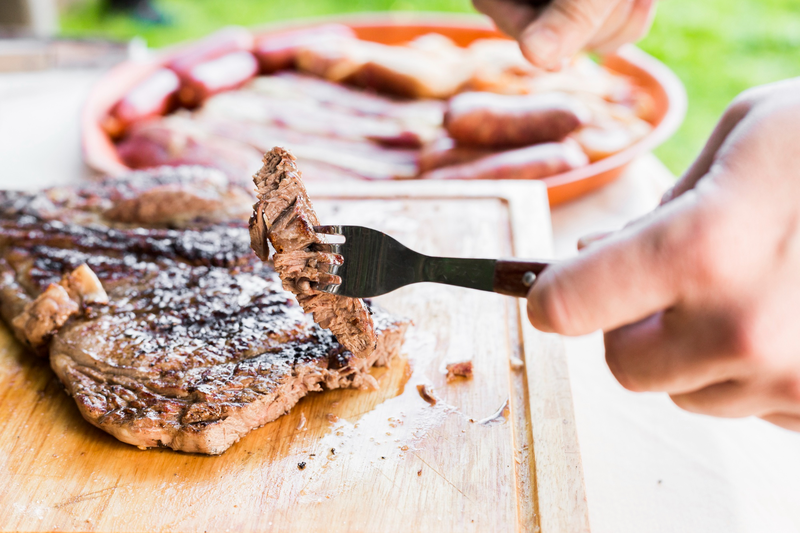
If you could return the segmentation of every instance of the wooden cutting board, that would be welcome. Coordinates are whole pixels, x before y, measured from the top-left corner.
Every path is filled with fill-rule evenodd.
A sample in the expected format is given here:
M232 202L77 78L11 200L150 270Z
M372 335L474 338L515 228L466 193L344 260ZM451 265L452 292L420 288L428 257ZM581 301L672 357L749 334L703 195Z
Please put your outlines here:
M526 321L524 301L489 293L421 283L376 299L382 307L413 320L402 355L387 368L373 370L381 388L376 391L343 390L309 394L287 415L249 434L221 456L210 457L157 449L143 451L120 442L85 422L46 363L23 351L2 325L0 332L0 531L194 532L341 531L387 532L588 531L588 516L567 371L560 339L535 331ZM362 224L385 231L422 253L467 257L544 257L550 253L551 239L545 187L538 183L474 183L397 182L310 187L310 194L324 223ZM474 378L447 383L443 369L446 363L468 359L474 362ZM416 388L429 383L439 401L433 407L422 399Z

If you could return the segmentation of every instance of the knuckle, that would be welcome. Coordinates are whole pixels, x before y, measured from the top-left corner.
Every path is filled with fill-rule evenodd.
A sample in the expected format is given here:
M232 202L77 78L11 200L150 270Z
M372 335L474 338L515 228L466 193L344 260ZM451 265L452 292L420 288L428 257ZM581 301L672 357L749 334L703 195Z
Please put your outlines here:
M761 361L760 352L758 348L758 342L753 328L746 321L740 320L731 325L727 329L727 348L734 358L745 361L751 364L760 365Z
M677 258L681 268L677 275L685 276L699 286L713 286L726 281L731 281L736 272L736 264L726 260L726 251L729 245L725 237L728 215L723 209L719 209L713 201L698 202L696 208L664 227L654 241L655 251L659 259L675 263ZM696 195L698 191L689 191L685 194Z
M689 259L694 267L694 281L709 287L715 285L728 277L728 267L724 257L720 252L721 245L715 227L700 223L694 229L694 241L687 246Z
M783 394L784 398L794 405L800 404L800 375L796 375L788 379L787 379L783 387Z
M747 316L734 318L727 326L722 328L727 352L735 359L744 363L749 370L767 369L772 363L772 359L765 349L767 342L761 329L757 327L756 322Z
M669 223L657 228L652 236L647 242L648 249L647 254L652 258L653 264L679 264L682 260L689 264L697 257L692 257L703 250L699 243L700 236L691 217L684 216Z

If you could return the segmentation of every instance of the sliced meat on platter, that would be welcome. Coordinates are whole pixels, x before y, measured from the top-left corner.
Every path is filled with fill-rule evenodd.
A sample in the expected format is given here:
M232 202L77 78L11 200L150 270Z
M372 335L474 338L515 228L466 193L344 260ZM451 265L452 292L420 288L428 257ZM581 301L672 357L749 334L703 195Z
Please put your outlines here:
M558 72L544 72L528 63L513 40L480 39L462 47L441 34L425 34L409 41L390 45L359 39L351 28L336 23L312 28L285 30L247 41L238 28L212 36L170 62L120 100L103 123L117 142L120 159L133 169L167 165L198 164L219 167L230 179L245 183L260 165L260 155L278 145L291 149L309 181L374 180L447 177L461 179L539 179L566 172L614 155L637 143L652 130L655 105L651 96L631 79L579 56ZM513 156L536 154L538 163L524 165L524 171L509 171L509 154L477 169L473 160L530 148ZM544 153L551 154L548 164L539 164ZM573 150L582 150L586 157L574 157ZM455 167L446 172L431 172L446 167ZM185 109L174 110L178 100ZM556 148L548 143L567 143Z

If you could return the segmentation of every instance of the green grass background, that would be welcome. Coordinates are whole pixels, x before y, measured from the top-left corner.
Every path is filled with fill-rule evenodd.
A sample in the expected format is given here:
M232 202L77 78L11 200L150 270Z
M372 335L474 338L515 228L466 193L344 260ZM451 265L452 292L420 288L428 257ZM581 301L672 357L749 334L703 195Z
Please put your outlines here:
M796 0L664 0L659 2L657 16L650 34L640 43L641 47L671 67L686 85L689 101L687 119L674 137L655 152L673 172L680 175L696 155L729 101L745 88L800 75L800 2ZM106 15L99 0L83 0L73 4L63 12L61 21L63 34L74 36L98 36L123 39L141 35L152 48L202 36L227 24L256 25L283 19L352 12L393 10L418 11L474 12L469 0L159 0L154 3L172 20L169 26L147 25L120 15Z

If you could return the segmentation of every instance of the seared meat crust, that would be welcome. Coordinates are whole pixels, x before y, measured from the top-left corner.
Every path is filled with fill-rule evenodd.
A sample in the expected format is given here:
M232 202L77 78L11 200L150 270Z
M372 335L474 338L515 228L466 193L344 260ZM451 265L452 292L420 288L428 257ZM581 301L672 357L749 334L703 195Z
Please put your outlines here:
M406 325L375 309L378 348L367 358L355 357L328 332L315 325L282 287L278 275L250 251L247 224L229 213L243 213L231 198L244 198L243 192L220 182L206 188L206 197L221 197L217 208L190 219L191 205L167 222L121 222L118 213L123 202L140 203L132 212L149 212L148 201L160 201L156 190L174 191L203 176L206 170L173 169L137 174L139 185L121 180L107 180L89 189L52 189L36 194L0 192L0 310L8 325L55 292L69 315L49 327L40 348L87 421L128 443L141 447L166 446L180 451L219 454L248 432L284 414L308 391L346 387L370 388L377 385L368 372L373 364L384 364L399 351ZM92 279L93 275L107 297L107 304ZM28 316L31 326L43 324Z

